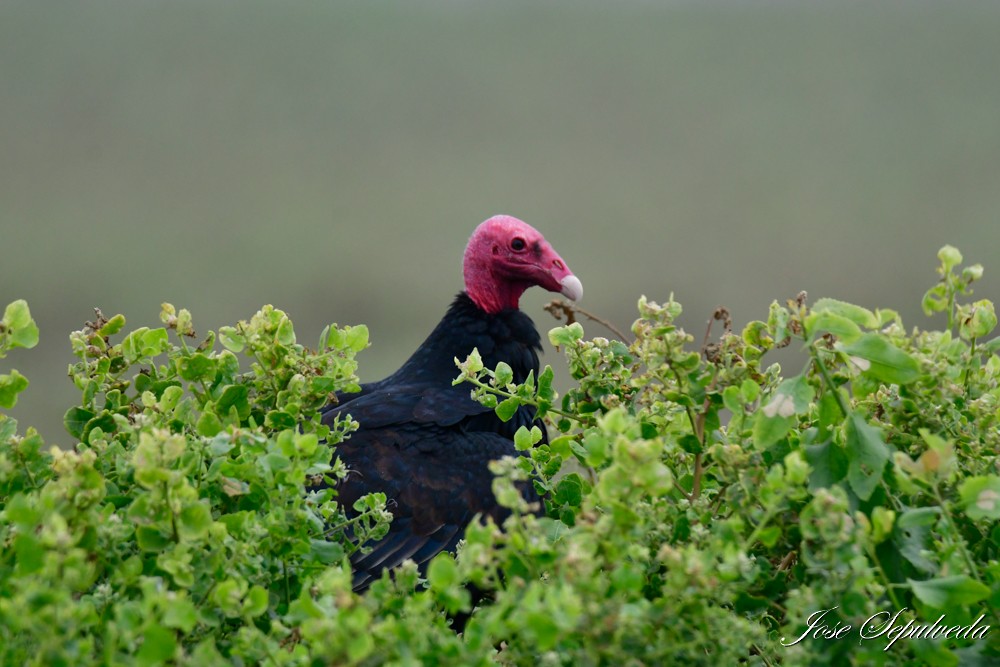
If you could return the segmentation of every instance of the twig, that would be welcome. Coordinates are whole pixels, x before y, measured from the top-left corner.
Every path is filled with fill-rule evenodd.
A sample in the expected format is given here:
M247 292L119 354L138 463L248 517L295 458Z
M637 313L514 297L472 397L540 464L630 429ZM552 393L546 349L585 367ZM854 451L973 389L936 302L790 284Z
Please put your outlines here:
M603 318L578 307L563 300L555 299L544 306L544 310L550 313L556 320L561 320L564 316L568 325L577 321L575 315L578 313L583 315L589 319L602 325L614 333L621 340L625 342L631 342L631 339L609 321Z
M840 409L845 418L850 416L851 412L850 408L834 383L825 365L819 356L819 352L814 344L809 347L812 361L820 372L824 383L833 394Z
M788 569L793 565L797 558L797 553L793 550L788 553L782 560L777 567L777 571L784 571Z
M703 353L708 345L712 327L715 321L722 321L726 333L732 332L732 318L727 308L720 306L714 312L712 317L708 320L702 346Z
M695 455L695 467L693 475L692 490L691 495L693 499L697 499L701 493L701 481L703 473L703 464L702 453L700 452Z

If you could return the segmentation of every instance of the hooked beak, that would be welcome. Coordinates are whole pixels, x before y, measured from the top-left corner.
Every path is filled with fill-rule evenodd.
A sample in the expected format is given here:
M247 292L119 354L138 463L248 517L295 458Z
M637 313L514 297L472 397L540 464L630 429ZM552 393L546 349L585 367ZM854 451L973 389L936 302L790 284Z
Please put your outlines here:
M583 292L582 282L573 274L569 274L561 279L559 282L562 288L560 293L573 301L578 301L582 298Z
M579 301L583 294L582 282L572 272L567 265L551 246L546 243L543 248L539 267L545 276L541 283L548 291L558 292L573 301Z

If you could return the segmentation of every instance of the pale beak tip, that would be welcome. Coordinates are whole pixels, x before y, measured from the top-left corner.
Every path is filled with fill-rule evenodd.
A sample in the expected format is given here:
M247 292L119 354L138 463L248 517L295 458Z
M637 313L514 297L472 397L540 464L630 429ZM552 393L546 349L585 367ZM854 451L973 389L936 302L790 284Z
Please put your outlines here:
M560 282L562 288L560 293L573 301L578 301L582 298L583 292L583 287L581 282L576 276L571 274L563 278Z

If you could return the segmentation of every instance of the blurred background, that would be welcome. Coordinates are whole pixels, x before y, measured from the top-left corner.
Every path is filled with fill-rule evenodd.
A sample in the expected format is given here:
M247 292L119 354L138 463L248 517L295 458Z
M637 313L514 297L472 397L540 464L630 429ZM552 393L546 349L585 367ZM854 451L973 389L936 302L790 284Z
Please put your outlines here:
M312 345L326 322L369 324L373 346L360 357L362 380L374 380L394 370L436 324L461 286L461 253L474 226L495 212L516 215L539 228L585 284L583 306L628 328L640 293L664 301L672 291L685 308L682 324L699 339L714 307L727 305L738 327L800 291L900 310L908 325L929 324L919 311L921 293L935 281L936 250L950 242L987 269L976 296L996 299L1000 277L1000 2L591 1L247 2L243 0L57 3L9 0L0 4L0 305L26 297L42 332L37 349L16 351L0 363L0 373L16 367L32 381L12 414L56 444L71 445L60 420L79 395L66 376L69 332L93 317L93 307L127 316L129 327L157 326L161 301L191 309L199 332L248 317L268 302L292 315L300 341ZM533 289L521 303L543 332L556 324L542 308L552 295ZM607 335L600 326L585 323L590 335Z

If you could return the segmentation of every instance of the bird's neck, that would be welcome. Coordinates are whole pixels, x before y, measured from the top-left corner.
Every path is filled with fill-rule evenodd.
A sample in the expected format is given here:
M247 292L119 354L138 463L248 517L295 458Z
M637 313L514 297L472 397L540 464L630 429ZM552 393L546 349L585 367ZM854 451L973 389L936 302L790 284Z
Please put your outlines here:
M450 380L456 372L454 359L464 360L474 349L479 349L485 363L492 369L501 360L511 365L520 383L531 369L537 374L537 356L532 356L541 346L540 337L530 318L518 309L489 313L473 301L470 295L464 292L457 296L442 319L420 346L394 375L400 381L424 377L429 368Z
M467 265L465 271L466 293L479 308L489 314L496 314L504 310L518 309L520 298L531 283L520 281L514 281L496 276L485 266L473 264Z

